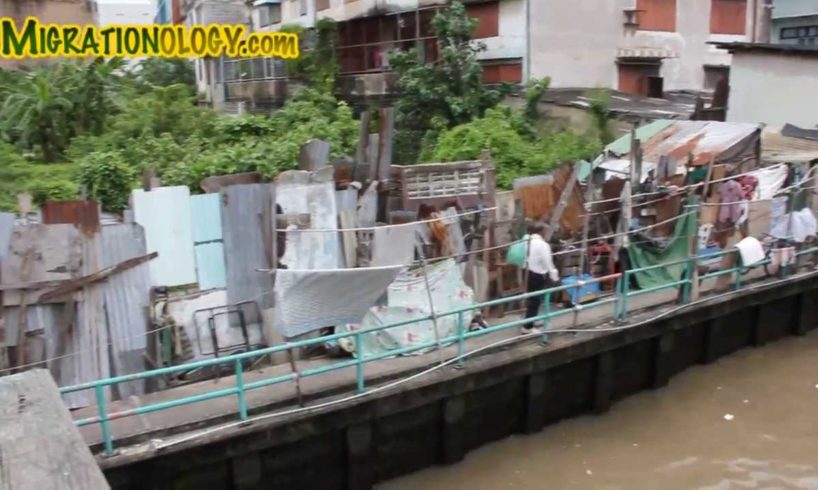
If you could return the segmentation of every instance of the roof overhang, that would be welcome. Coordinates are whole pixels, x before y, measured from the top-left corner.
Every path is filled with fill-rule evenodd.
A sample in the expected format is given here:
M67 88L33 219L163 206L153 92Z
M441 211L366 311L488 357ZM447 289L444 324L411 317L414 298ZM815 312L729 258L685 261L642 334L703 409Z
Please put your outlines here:
M756 52L774 54L808 56L818 57L818 48L812 46L781 44L751 43L743 42L709 42L709 44L728 51L732 53L743 52Z

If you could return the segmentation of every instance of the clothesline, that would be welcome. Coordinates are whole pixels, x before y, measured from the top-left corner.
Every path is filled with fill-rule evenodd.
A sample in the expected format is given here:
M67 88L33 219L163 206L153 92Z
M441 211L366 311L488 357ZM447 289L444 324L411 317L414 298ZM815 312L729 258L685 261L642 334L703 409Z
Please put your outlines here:
M296 228L290 229L276 229L275 232L307 232L330 233L368 231L372 231L378 229L412 226L453 219L471 215L494 211L499 208L495 206L493 207L468 211L455 214L411 222L367 227L343 228L319 229L300 229Z

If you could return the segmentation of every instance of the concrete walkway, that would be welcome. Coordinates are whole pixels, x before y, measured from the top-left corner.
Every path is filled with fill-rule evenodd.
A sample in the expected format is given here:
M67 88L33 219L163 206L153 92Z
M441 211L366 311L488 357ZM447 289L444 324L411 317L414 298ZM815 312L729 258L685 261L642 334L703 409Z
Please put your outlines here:
M150 413L122 418L109 422L116 447L125 446L150 439L202 428L209 425L239 420L236 395ZM566 314L551 321L549 330L571 329L578 328L588 332L553 334L544 349L558 349L587 340L589 334L603 335L605 327L612 327L614 302L599 306L588 305L573 314ZM437 364L442 359L451 359L457 355L457 345L451 345L441 350L421 355L401 357L370 362L365 365L366 385L367 389L395 380L405 378ZM304 401L309 405L316 400L355 394L356 370L354 366L300 379L300 385ZM186 397L235 386L235 376L226 376L217 380L205 381L110 403L108 413ZM296 382L285 382L248 391L245 396L252 414L297 408ZM630 322L650 318L674 308L678 293L675 289L629 297ZM466 340L465 352L483 349L478 355L484 355L520 343L537 344L540 338L520 338L520 328L515 327ZM245 373L245 383L291 373L290 365L279 365ZM99 445L102 441L100 426L96 424L80 428L89 445ZM344 360L323 358L297 362L298 372ZM73 418L80 419L97 415L96 406L73 411ZM713 289L715 281L710 279L702 286L702 296ZM504 323L520 318L509 316L495 320L494 324ZM443 371L456 368L446 366Z

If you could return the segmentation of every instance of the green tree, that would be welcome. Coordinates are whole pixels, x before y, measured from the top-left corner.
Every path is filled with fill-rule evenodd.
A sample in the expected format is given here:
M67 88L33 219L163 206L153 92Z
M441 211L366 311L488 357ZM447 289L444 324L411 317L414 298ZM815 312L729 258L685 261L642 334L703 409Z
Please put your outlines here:
M80 163L79 182L89 197L101 203L103 209L118 213L127 208L130 192L137 182L137 175L133 167L127 164L117 152L98 152L87 156Z
M287 61L288 74L304 82L312 89L330 94L334 93L339 68L337 58L337 52L339 36L337 23L331 18L320 18L313 29L305 30L301 25L283 25L280 31L293 33L298 35L301 54L299 58Z
M72 133L71 124L71 117L74 104L60 89L60 83L58 79L62 74L62 70L55 70L44 67L29 73L25 73L2 88L5 93L3 105L0 109L0 126L8 139L27 149L39 149L46 161L52 162L58 159L69 142Z
M398 87L400 95L396 103L398 132L396 146L400 153L418 155L418 140L425 139L429 145L433 142L435 133L470 121L481 116L500 101L506 91L484 85L481 80L482 70L477 54L485 50L484 44L471 41L477 21L468 17L464 5L458 1L454 1L435 16L432 25L438 41L439 59L434 63L424 61L416 49L391 53L389 60L398 76Z
M593 125L602 144L606 145L614 140L614 136L610 126L610 92L604 89L592 90L588 95L590 102L589 110L593 123Z
M476 160L484 148L489 150L496 166L497 182L501 188L510 188L515 178L546 173L565 162L589 158L599 152L600 146L596 141L569 131L550 131L534 137L526 130L527 126L523 115L507 107L500 106L486 111L485 116L445 131L440 136L431 157L438 161Z
M143 92L148 90L153 87L166 87L179 84L187 86L191 93L195 93L195 73L191 61L186 59L172 58L151 57L141 61L137 65L135 71L136 80L140 88Z
M530 80L526 85L525 94L526 103L525 110L525 116L528 121L535 124L540 118L539 105L550 85L551 81L550 77L546 77L538 80L534 79Z

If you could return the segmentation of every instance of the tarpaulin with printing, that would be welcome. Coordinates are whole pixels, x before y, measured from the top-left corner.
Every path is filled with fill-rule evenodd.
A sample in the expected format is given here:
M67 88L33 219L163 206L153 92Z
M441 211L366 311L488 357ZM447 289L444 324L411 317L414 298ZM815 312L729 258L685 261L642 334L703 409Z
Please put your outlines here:
M403 271L389 286L386 305L371 308L360 324L348 324L337 328L336 332L362 332L359 352L368 357L408 348L434 344L436 340L434 321L421 319L432 313L422 267ZM464 283L459 267L453 259L447 260L428 266L428 284L435 312L441 313L471 306L475 303L473 291ZM457 314L438 317L437 324L439 338L444 339L457 334L458 322ZM385 325L409 321L417 319L414 323L379 331L371 331ZM434 349L434 346L412 352L405 355L417 355ZM343 341L352 345L350 350L354 350L354 336ZM470 322L471 318L467 313L464 317L465 327Z
M643 239L635 239L628 248L628 252L632 269L638 269L682 260L689 256L690 243L686 235L690 220L695 218L694 213L685 213L677 220L674 232L663 248ZM681 263L634 273L635 278L640 289L646 289L660 286L679 281L685 271L685 263Z

